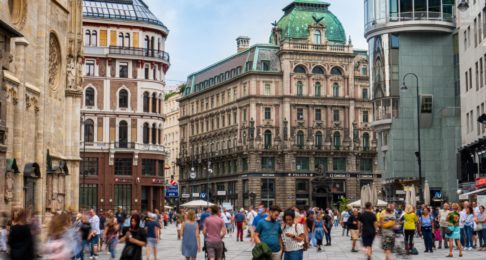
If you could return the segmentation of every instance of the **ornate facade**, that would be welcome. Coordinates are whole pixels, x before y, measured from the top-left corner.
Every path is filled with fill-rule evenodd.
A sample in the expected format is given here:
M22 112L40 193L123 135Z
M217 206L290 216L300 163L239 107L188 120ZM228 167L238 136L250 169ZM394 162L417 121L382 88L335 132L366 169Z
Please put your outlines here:
M372 120L372 106L369 101L368 64L366 51L354 51L351 42L347 40L341 23L329 10L329 4L318 1L304 1L298 0L288 5L284 10L285 14L278 22L274 23L269 44L259 44L249 47L249 38L238 37L238 53L189 76L186 89L180 100L180 135L181 143L179 164L184 197L207 197L214 202L229 202L237 207L255 205L261 201L286 207L296 205L300 207L317 206L326 207L336 203L341 198L358 199L361 185L373 183L379 184L379 175L375 172L376 158L374 133L369 124Z
M13 206L21 206L31 210L40 216L47 216L59 210L78 209L79 143L79 110L81 98L81 61L83 56L81 26L81 0L42 0L38 1L18 0L1 0L0 5L1 9L0 16L1 23L16 31L10 39L1 36L3 77L0 79L2 84L2 95L1 106L2 116L0 125L7 128L6 135L0 139L5 139L7 164L0 180L0 187L1 210L8 210ZM2 164L6 161L2 158Z
M170 64L169 55L164 51L166 39L169 31L166 26L151 13L147 5L141 0L123 0L115 4L110 1L91 0L83 2L83 30L85 58L83 62L84 69L83 101L80 105L81 111L82 129L81 150L82 158L80 175L81 189L80 205L87 208L112 209L121 206L126 210L134 209L143 210L162 209L164 200L164 166L167 153L162 143L162 131L165 119L163 111L165 76Z

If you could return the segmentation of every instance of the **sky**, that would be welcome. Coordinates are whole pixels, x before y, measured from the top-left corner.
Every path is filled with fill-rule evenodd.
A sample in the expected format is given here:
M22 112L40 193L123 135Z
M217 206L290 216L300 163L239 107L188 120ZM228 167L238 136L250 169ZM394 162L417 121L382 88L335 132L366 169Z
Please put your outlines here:
M251 45L258 43L267 43L272 27L271 23L280 19L283 15L282 9L293 0L145 0L151 10L170 30L166 44L166 51L171 55L171 66L166 76L166 81L169 88L186 81L188 75L206 67L236 53L236 37L241 36L247 36L251 38ZM355 49L367 49L363 26L363 0L325 0L331 4L330 11L339 18L344 27L346 34L351 36Z

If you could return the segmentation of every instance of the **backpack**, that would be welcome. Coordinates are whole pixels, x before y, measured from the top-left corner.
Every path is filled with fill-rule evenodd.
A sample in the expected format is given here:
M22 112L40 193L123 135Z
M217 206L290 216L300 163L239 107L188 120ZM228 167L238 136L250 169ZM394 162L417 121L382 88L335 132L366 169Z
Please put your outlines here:
M410 254L413 255L418 255L419 254L417 249L414 247L410 250Z
M262 242L254 247L252 251L253 260L271 260L272 256L272 251L268 245Z

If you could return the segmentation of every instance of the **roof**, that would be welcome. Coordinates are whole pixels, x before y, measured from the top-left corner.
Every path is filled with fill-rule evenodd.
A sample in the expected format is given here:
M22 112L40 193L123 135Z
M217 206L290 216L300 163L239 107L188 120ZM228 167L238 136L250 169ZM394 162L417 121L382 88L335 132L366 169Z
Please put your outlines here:
M344 44L346 43L346 36L344 28L338 18L327 9L331 4L318 0L295 0L283 9L284 15L278 22L276 26L281 30L282 34L281 36L282 40L287 39L307 39L309 35L308 26L316 22L315 19L320 20L319 22L326 27L326 36L327 40L335 43ZM271 38L270 42L273 42L272 36Z
M253 71L268 72L270 73L281 72L280 63L277 53L279 51L279 47L275 45L263 44L257 44L244 51L238 53L205 68L188 76L187 86L183 94L184 97L197 93L214 86L232 79L245 73ZM268 61L269 66L268 70L264 70L262 61Z
M162 27L168 33L168 28L150 11L148 5L142 0L83 0L83 17L96 18L109 19L123 21L136 21L143 22Z

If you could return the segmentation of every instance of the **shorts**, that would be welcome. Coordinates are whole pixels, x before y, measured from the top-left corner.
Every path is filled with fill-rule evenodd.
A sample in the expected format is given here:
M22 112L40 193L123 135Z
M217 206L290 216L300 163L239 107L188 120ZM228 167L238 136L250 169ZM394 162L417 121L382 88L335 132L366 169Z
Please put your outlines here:
M359 230L355 229L350 229L351 238L353 241L358 240L359 236Z
M224 246L222 241L218 242L206 242L206 252L208 256L209 260L211 258L222 258L223 256Z
M94 235L96 236L93 236L89 242L91 243L89 244L96 245L97 245L99 241L99 235Z
M363 235L362 238L362 243L363 247L372 247L375 236L373 235Z
M147 240L147 247L154 248L157 246L157 240L156 238L148 237Z

